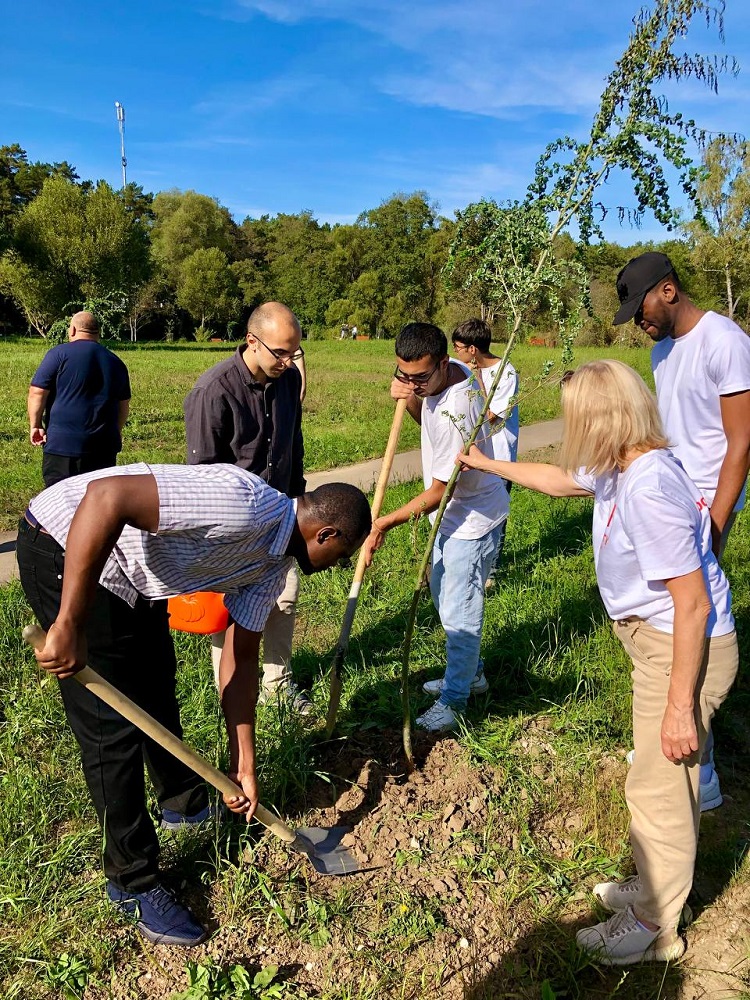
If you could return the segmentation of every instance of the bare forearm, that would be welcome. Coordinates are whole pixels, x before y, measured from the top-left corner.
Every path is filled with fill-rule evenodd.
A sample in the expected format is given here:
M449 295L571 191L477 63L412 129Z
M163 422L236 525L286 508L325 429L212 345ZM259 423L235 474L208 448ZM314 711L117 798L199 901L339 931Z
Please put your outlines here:
M117 421L118 425L118 429L121 433L127 422L129 416L130 400L124 400L119 403L118 410L118 416Z
M28 393L27 402L27 410L30 429L41 427L46 401L48 396L48 392L37 387L31 386Z
M750 452L744 441L734 445L730 443L720 471L715 497L710 511L712 522L720 534L723 530L734 508L746 482L750 465Z
M472 453L472 468L495 475L524 487L555 497L580 496L590 495L587 491L580 488L571 475L555 465L543 463L522 463L490 459L485 456L479 457L478 450L474 449Z
M694 707L695 690L703 658L706 639L706 626L709 610L706 606L681 607L675 606L672 663L668 693L668 703L678 710L685 711L692 711Z
M418 517L427 515L435 511L439 506L445 490L445 484L434 480L432 486L415 497L405 505L388 514L378 517L373 527L377 527L379 531L384 532Z
M230 758L230 771L243 775L255 775L255 710L258 694L258 669L260 633L249 631L233 623L228 629L220 663L219 676L219 686L220 700L226 723Z
M412 395L407 400L407 411L420 426L421 424L423 400L418 397L412 393Z

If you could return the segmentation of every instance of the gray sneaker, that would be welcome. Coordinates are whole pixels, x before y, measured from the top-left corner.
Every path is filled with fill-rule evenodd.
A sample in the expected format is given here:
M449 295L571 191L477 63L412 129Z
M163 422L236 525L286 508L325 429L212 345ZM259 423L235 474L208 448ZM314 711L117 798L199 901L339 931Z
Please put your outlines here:
M489 684L482 669L472 680L469 691L470 695L475 695L484 693L489 690ZM422 687L423 691L433 696L438 697L443 691L445 684L444 678L434 680L425 682Z
M641 883L640 876L636 874L620 882L607 882L596 884L593 889L593 893L607 911L614 913L624 911L636 901L641 889Z
M420 716L416 718L416 726L431 732L442 732L454 729L458 724L458 718L453 709L449 706L444 704L438 700Z
M611 916L608 920L578 931L576 935L576 942L580 948L590 953L595 962L605 965L621 966L635 964L645 961L668 961L680 958L685 952L684 940L675 932L665 934L660 941L660 931L650 931L640 926L632 908L628 908Z
M305 717L314 713L314 706L309 697L293 681L270 690L262 687L258 698L258 705L262 706L283 700L287 708L299 715Z

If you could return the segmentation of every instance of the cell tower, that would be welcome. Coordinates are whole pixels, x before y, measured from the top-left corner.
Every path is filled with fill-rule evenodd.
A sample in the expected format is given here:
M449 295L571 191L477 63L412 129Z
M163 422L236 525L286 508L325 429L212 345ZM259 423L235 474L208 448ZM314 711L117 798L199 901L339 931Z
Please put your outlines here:
M121 155L122 183L123 191L127 185L126 173L127 161L125 154L124 126L125 120L125 110L122 104L116 100L115 106L121 143Z

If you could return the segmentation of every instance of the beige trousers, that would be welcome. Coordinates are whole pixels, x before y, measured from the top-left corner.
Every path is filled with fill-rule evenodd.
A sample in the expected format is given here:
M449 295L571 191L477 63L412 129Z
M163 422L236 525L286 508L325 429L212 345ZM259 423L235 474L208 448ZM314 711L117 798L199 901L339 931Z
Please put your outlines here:
M614 631L633 661L633 744L636 752L625 785L626 801L631 814L630 835L633 855L642 886L637 905L639 917L659 925L665 933L675 929L692 884L700 816L699 787L700 759L713 716L728 694L737 673L738 655L736 632L707 641L695 695L695 712L699 741L699 750L684 761L672 764L662 753L660 740L662 719L666 707L672 661L672 635L655 629L638 617L612 623Z
M297 568L295 563L287 574L285 586L269 616L263 634L263 667L262 686L268 693L272 693L292 681L291 663L293 634L296 617L296 606L299 590L299 577ZM211 635L212 651L212 661L215 680L218 688L219 664L226 633L222 631Z

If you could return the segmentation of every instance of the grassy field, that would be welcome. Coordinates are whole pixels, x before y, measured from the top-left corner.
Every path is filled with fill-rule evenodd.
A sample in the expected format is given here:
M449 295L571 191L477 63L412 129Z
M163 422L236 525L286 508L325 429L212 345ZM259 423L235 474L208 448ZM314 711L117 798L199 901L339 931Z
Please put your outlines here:
M0 588L0 996L14 1000L177 1000L397 1000L605 1000L693 1000L750 997L750 872L746 858L750 804L750 696L745 671L716 725L717 759L727 803L703 819L686 959L678 964L607 972L587 963L574 947L574 932L597 916L589 889L598 880L631 872L623 791L630 726L629 662L613 637L596 593L590 544L590 504L575 500L556 501L515 490L502 582L488 597L483 650L491 692L472 702L465 727L455 738L415 737L416 773L407 774L401 752L399 683L400 647L423 528L394 531L366 579L347 661L339 729L330 742L323 735L328 673L352 574L339 569L303 581L293 670L312 693L319 717L306 729L271 706L258 714L262 800L294 825L351 826L351 847L367 872L344 879L327 879L255 826L225 823L163 840L164 879L187 899L213 932L208 943L189 952L146 945L132 928L114 918L104 898L98 830L54 680L41 675L19 632L31 618L18 583ZM309 344L310 391L305 418L309 469L352 462L381 453L390 420L387 386L393 360L391 343ZM132 375L135 399L124 459L178 460L182 457L181 401L193 380L222 353L190 348L123 350ZM5 344L0 414L6 469L2 485L5 527L39 485L39 455L26 444L23 400L43 346ZM225 741L205 640L176 634L185 739L219 766L225 765ZM420 683L442 673L444 644L436 614L425 596L415 632L411 694L415 711L426 705ZM743 650L750 635L750 524L745 516L735 527L726 561ZM556 416L559 392L550 388L532 394L521 411L524 423ZM527 347L513 359L528 378L552 352ZM579 351L576 364L593 356L620 356L646 372L647 352ZM389 491L385 510L405 501L413 486ZM402 446L416 446L414 427L408 427Z
M361 342L307 342L308 393L305 405L304 428L307 471L313 471L354 463L382 455L392 416L388 387L394 366L393 343L383 341ZM184 462L185 449L182 401L200 374L228 354L228 349L195 345L156 345L131 348L129 344L116 347L130 370L133 398L120 461ZM0 488L0 530L11 530L29 498L41 489L41 452L29 444L26 411L26 396L29 382L46 348L41 342L0 343L0 439L2 443L4 471ZM559 393L556 387L545 387L531 392L521 405L521 421L528 424L558 415ZM520 347L513 359L529 391L546 358L556 359L555 351L537 347ZM577 353L577 363L598 356L620 356L645 374L649 371L648 352L634 349L611 350L583 349ZM418 429L412 421L405 422L400 450L418 447Z
M225 824L163 841L165 878L186 897L214 932L209 942L190 953L145 945L133 929L115 920L104 901L98 832L54 681L41 675L18 633L30 617L18 584L0 589L0 683L4 703L0 734L0 907L0 994L8 1000L131 998L320 998L326 1000L572 999L667 1000L750 996L748 838L750 747L748 680L744 674L716 726L718 762L727 803L703 820L687 958L679 964L606 971L585 962L573 946L575 928L592 921L592 883L630 870L623 791L630 726L629 663L614 639L595 591L588 502L549 500L519 489L514 495L502 584L488 598L483 649L491 690L472 704L466 728L454 739L416 738L417 772L406 775L400 750L399 654L419 538L404 527L390 536L365 585L348 658L339 732L326 743L320 722L304 730L272 708L261 711L259 745L263 800L296 825L351 825L353 849L369 871L343 880L318 877L307 862L254 828ZM350 574L338 569L303 581L294 668L323 716L327 697L326 675L348 591ZM177 635L182 711L187 740L221 767L224 762L224 740L205 640ZM425 705L420 683L442 673L443 642L436 615L425 598L418 619L411 688L414 707ZM742 648L750 633L750 525L740 518L727 557ZM262 969L273 981L242 993L239 977ZM401 486L388 494L385 509L404 501L411 489Z

